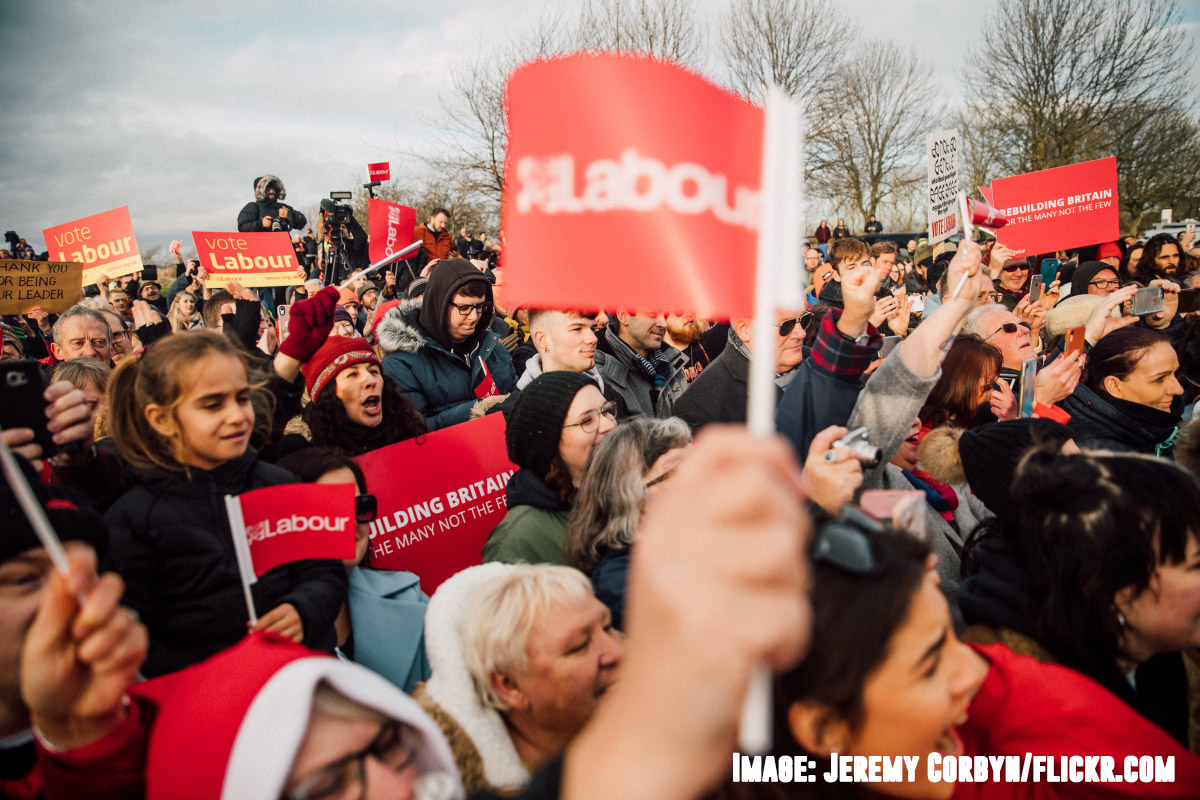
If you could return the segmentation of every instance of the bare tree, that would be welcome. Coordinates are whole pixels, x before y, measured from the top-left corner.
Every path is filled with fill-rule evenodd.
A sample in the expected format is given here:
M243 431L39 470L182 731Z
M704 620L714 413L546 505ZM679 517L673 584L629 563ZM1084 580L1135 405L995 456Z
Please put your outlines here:
M976 187L988 184L990 180L998 175L1000 160L1000 143L1002 135L995 127L991 115L985 114L969 100L965 105L959 106L951 115L951 126L959 130L959 143L958 166L961 186L970 194L975 192Z
M828 131L812 135L808 163L810 190L822 197L842 199L862 221L876 212L882 203L895 194L926 181L923 162L925 136L936 128L941 110L929 67L922 64L914 52L906 52L893 43L867 42L858 47L859 57L847 62L837 79L839 100Z
M1145 228L1142 221L1164 208L1172 208L1180 218L1195 216L1200 195L1200 125L1189 115L1175 108L1163 109L1140 101L1122 107L1104 130L1105 137L1110 140L1117 159L1118 181L1118 201L1125 230L1135 235Z
M705 55L706 37L698 23L691 5L683 0L586 0L571 42L578 49L638 53L675 61L697 67Z
M560 16L543 16L537 24L526 27L521 37L510 41L506 47L488 51L453 75L453 93L441 102L451 121L446 127L447 141L440 153L425 156L463 195L498 208L503 188L508 135L504 88L511 71L524 62L578 50L601 49L644 54L681 61L693 65L704 50L704 37L689 4L681 0L594 0L589 0L575 24L568 23Z
M807 104L827 93L834 93L843 63L842 52L854 46L857 35L847 16L830 0L734 0L723 22L721 39L726 63L735 90L756 101L761 101L770 85L777 85L790 95Z
M1173 96L1186 75L1188 44L1176 0L999 0L983 28L982 44L970 51L967 75L968 93L985 115L984 122L996 132L1001 165L1009 172L1026 172L1111 155L1112 142L1097 134L1125 104L1138 99L1160 106L1175 105L1179 99Z
M393 180L385 183L375 189L375 198L412 207L417 211L417 224L424 222L437 207L449 210L454 234L464 227L473 234L485 231L495 232L498 228L498 219L494 207L443 176L427 176L417 180ZM356 219L368 230L368 193L363 187L356 187L351 203Z

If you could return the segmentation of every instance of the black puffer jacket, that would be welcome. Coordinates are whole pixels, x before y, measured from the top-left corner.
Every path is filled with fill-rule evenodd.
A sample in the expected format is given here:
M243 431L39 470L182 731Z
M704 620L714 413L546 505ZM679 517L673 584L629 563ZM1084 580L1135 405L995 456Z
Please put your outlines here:
M237 220L239 232L263 232L271 229L262 227L262 218L267 217L278 218L280 206L288 209L287 219L292 229L302 229L308 224L304 214L281 201L286 197L286 190L283 183L277 176L265 175L255 179L254 183L255 201L246 204L240 212ZM276 187L277 193L275 200L268 200L266 196L267 188L272 184Z
M1087 449L1098 449L1119 452L1132 452L1173 458L1174 442L1179 417L1154 408L1103 396L1081 384L1059 405L1072 416L1067 425L1080 447Z
M150 633L150 650L142 671L148 678L182 669L236 643L246 635L248 618L223 496L298 480L291 473L259 460L252 448L246 454L211 471L191 469L191 481L185 473L156 469L133 469L134 484L105 515L110 531L110 557L114 568L126 582L125 603L139 614ZM334 560L307 560L284 565L262 576L252 588L256 608L260 616L283 603L293 604L303 621L304 645L332 652L336 639L334 621L347 594L347 577L342 563Z

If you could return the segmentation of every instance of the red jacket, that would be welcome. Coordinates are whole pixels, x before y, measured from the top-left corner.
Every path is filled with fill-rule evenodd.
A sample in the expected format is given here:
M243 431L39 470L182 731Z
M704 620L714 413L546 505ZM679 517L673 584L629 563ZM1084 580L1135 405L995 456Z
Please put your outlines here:
M416 227L414 233L414 241L421 241L423 249L429 259L444 259L449 257L454 250L454 243L453 238L449 232L444 230L437 232L431 231L427 225L422 224Z
M1002 644L971 646L992 663L989 673L970 707L968 721L958 729L967 755L1053 756L1055 774L1062 775L1061 756L1112 756L1115 760L1114 774L1123 775L1126 755L1174 757L1174 783L1049 783L1043 773L1041 782L1033 782L1031 764L1029 782L1005 783L957 783L953 798L991 800L1002 798L1087 800L1093 798L1200 798L1200 758L1190 753L1172 737L1094 681L1070 669L1014 653Z

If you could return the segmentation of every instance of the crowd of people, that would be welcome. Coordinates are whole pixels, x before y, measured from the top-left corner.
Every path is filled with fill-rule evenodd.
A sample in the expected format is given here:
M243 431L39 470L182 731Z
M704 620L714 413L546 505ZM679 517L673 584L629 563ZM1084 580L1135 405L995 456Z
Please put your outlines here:
M177 276L164 292L155 270L102 279L66 311L4 317L3 365L36 364L46 431L6 427L2 437L67 551L69 569L58 573L9 481L0 490L0 795L18 798L165 798L754 797L1200 797L1200 421L1200 314L1180 308L1181 293L1200 283L1200 247L1166 234L1023 258L995 241L869 243L823 221L801 253L811 288L804 307L778 314L773 352L758 352L750 318L723 321L639 308L518 308L505 301L503 245L452 233L450 212L438 208L415 232L416 258L365 274L366 233L324 204L315 237L275 176L258 177L237 229L294 231L308 280L283 292L217 284L173 247ZM505 489L507 510L473 561L427 596L416 573L373 568L364 559L378 505L356 457L495 413L504 416L506 456L516 469ZM737 781L739 711L759 665L773 668L773 758L807 757L835 775L839 757L1086 756L1172 758L1171 782L1044 783L931 779L924 768L901 784ZM259 616L250 623L224 497L287 483L352 484L357 532L354 558L298 560L267 572L250 588ZM742 430L753 359L773 363L777 437L758 439ZM1142 286L1161 289L1162 308L1136 314L1132 297ZM1031 278L1051 256L1060 262L1053 279L1031 297ZM349 252L349 286L338 289L338 248Z

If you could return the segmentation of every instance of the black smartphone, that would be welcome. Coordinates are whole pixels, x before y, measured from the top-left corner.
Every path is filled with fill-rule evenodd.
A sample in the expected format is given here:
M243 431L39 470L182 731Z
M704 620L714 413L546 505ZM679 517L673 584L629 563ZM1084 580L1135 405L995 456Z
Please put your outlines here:
M0 362L0 429L29 428L34 431L34 440L42 449L43 457L49 457L58 453L60 449L53 441L52 436L47 427L46 404L43 395L44 388L38 362L30 359Z
M1185 289L1179 292L1179 300L1178 313L1191 313L1200 310L1200 289Z

